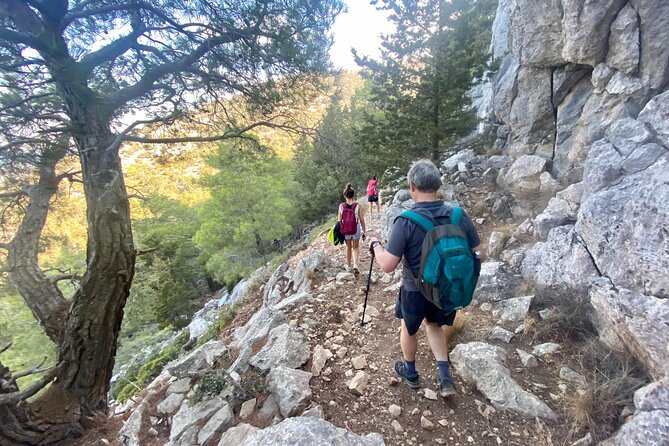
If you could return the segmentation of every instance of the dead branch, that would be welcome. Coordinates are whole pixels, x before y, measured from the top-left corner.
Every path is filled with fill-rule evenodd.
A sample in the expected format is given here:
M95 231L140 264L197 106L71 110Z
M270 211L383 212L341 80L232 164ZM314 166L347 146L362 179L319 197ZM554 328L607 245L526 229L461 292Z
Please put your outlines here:
M137 256L142 255L148 254L153 252L158 251L158 248L148 248L150 249L140 250L136 250L135 253Z
M50 370L53 366L45 368L41 368L46 361L47 357L44 357L39 363L30 369L18 373L12 374L12 380L16 380L23 377L38 373L42 373Z
M13 405L32 396L48 385L53 379L60 367L53 367L52 369L36 382L23 391L15 392L4 394L0 394L0 406L5 405Z
M130 194L125 196L126 200L127 199L135 198L143 201L147 201L149 199L139 194Z
M77 273L74 273L70 274L64 274L48 277L49 281L54 284L60 281L65 280L81 280L81 278Z
M1 347L0 348L0 353L2 353L7 350L12 346L13 342L11 341L10 340L7 344Z

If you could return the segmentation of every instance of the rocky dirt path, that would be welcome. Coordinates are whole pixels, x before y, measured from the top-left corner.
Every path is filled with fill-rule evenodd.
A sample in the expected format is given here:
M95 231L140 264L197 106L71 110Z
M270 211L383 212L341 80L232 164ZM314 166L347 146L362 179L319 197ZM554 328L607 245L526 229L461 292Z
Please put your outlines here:
M360 318L371 257L367 252L366 248L361 250L361 273L356 279L343 273L338 281L335 277L315 277L312 290L315 301L292 313L292 324L304 329L313 352L319 346L334 354L326 363L320 375L312 378L313 401L323 406L326 420L359 434L380 432L388 445L425 445L434 444L467 445L471 444L494 445L560 444L556 439L564 429L558 425L546 426L543 422L495 409L480 392L464 383L456 371L453 377L459 393L448 401L437 397L437 371L422 328L420 332L417 368L421 375L423 388L415 391L398 382L392 368L394 361L401 357L398 338L399 322L394 316L394 305L397 294L398 276L386 275L374 264L367 306L368 323L361 327ZM559 405L550 395L554 386L555 372L539 366L530 373L521 365L514 348L533 349L526 341L519 339L504 346L508 353L507 365L515 374L514 378L523 386L557 409ZM456 342L484 341L497 321L488 311L472 306L463 312L456 325L463 326L457 337ZM346 262L345 247L334 247L323 237L318 238L308 249L295 258L295 262L313 250L322 250L343 267ZM376 219L368 223L368 235L379 236L380 222ZM353 390L348 387L357 374L365 384ZM314 372L311 360L302 369Z

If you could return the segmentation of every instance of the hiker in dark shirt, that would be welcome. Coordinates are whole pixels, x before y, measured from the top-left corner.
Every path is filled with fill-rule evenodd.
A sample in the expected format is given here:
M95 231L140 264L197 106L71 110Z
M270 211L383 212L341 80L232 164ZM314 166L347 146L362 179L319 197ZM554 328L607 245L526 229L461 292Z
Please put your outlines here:
M423 320L426 319L426 331L428 342L436 360L440 381L440 393L443 398L456 394L449 369L448 348L442 326L453 324L456 312L447 312L439 308L425 298L415 286L414 278L418 273L421 257L421 247L426 233L413 222L404 218L398 218L395 222L385 249L375 237L370 240L370 247L384 272L393 272L403 258L403 281L395 309L395 316L401 320L400 343L404 358L395 362L395 371L407 385L415 389L420 387L419 375L415 367L415 358L417 350L417 333ZM437 224L445 224L450 222L452 208L436 197L441 186L441 175L436 166L429 160L419 160L414 163L408 173L411 197L415 203L411 210L422 214L435 220ZM459 223L466 235L469 247L475 252L479 251L480 239L473 223L467 214L463 212Z

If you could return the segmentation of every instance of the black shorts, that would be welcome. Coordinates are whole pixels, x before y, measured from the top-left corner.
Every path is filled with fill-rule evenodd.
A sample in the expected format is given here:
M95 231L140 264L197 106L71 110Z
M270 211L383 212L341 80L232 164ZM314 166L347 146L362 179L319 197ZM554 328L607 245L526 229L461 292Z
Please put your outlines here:
M369 203L374 202L378 202L378 195L368 195L367 199Z
M457 311L447 312L439 308L429 301L418 291L408 291L402 286L399 293L395 308L395 317L404 320L408 333L412 336L417 333L423 320L424 319L439 326L448 325L452 325Z

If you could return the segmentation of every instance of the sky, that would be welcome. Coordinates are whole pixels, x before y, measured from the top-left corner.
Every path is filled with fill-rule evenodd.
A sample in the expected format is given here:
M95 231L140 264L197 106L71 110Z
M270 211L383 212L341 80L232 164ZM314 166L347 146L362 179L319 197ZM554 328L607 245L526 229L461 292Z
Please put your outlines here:
M341 68L353 71L360 69L355 63L350 51L351 47L355 48L359 54L377 58L380 54L379 48L380 42L379 34L388 34L393 30L392 25L387 19L388 12L380 12L373 6L369 4L369 0L345 0L348 12L340 14L337 18L333 26L334 43L330 50L330 55L335 67Z

